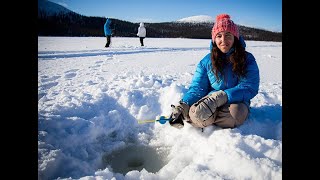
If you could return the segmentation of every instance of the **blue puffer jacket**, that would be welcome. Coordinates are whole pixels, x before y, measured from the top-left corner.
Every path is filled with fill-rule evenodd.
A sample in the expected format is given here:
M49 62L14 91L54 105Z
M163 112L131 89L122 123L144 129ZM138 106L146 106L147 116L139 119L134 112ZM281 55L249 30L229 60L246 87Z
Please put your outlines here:
M205 96L219 90L223 90L227 94L228 98L227 104L243 102L249 106L250 104L250 100L258 94L259 84L260 80L259 71L257 64L254 57L251 53L247 52L246 51L247 71L246 77L238 77L232 70L232 64L227 64L223 72L224 76L224 80L219 72L220 81L217 80L212 70L212 65L210 57L211 53L207 54L198 64L189 89L187 93L183 95L182 101L190 106Z
M104 30L105 36L113 34L112 33L112 32L110 28L110 26L111 20L108 18L107 17L106 23L104 25Z

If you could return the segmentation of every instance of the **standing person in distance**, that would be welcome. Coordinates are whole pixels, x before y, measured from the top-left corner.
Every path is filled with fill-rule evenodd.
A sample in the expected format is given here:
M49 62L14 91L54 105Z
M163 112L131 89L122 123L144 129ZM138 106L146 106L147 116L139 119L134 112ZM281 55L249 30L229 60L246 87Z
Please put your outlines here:
M111 19L107 18L105 23L104 26L104 33L107 39L107 42L105 46L107 48L110 46L111 40L112 31L110 26L111 24Z
M170 125L177 128L183 128L185 121L195 127L203 128L211 125L215 125L224 128L233 128L242 125L248 117L250 104L250 100L258 94L260 80L259 71L256 61L253 55L245 50L245 43L239 32L237 25L231 20L229 14L221 14L216 17L216 21L212 29L212 47L211 52L206 55L198 64L195 71L191 84L188 90L183 96L178 105L171 105L172 111Z
M146 29L143 22L141 22L139 28L138 26L138 31L137 36L139 36L141 46L145 46L144 45L143 41L146 36Z

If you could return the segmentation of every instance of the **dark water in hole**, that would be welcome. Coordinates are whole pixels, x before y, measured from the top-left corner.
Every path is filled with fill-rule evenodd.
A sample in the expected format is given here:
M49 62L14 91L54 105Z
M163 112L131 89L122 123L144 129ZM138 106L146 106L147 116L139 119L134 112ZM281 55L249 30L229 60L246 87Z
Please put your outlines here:
M130 171L135 170L141 171L139 170L145 169L149 172L155 173L159 171L163 166L167 164L167 153L169 152L163 151L159 151L152 147L139 145L130 145L125 148L118 151L115 151L110 154L103 157L103 164L104 168L108 166L109 165L113 168L113 172L120 173L125 175L125 174Z

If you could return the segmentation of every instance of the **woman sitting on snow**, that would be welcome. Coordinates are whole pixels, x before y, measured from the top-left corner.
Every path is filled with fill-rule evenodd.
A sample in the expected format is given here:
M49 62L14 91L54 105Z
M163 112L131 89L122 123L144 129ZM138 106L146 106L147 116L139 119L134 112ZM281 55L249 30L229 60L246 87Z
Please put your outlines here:
M258 66L253 55L245 50L245 43L239 32L237 25L231 20L229 15L225 14L221 14L216 17L216 22L212 29L212 47L211 52L204 57L198 64L189 89L187 93L183 96L178 105L171 105L173 108L170 125L181 129L184 125L184 121L195 127L203 128L210 125L215 125L224 128L234 128L244 123L248 116L251 99L256 96L258 92L260 79Z

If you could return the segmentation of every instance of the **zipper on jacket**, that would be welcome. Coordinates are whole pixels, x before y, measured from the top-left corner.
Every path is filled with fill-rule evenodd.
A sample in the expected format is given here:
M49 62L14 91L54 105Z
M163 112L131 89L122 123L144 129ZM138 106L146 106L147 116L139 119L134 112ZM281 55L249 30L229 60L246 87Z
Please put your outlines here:
M226 68L224 73L225 79L224 77L225 83L224 82L225 85L225 89L227 89L228 81L228 74L226 73L227 69Z

